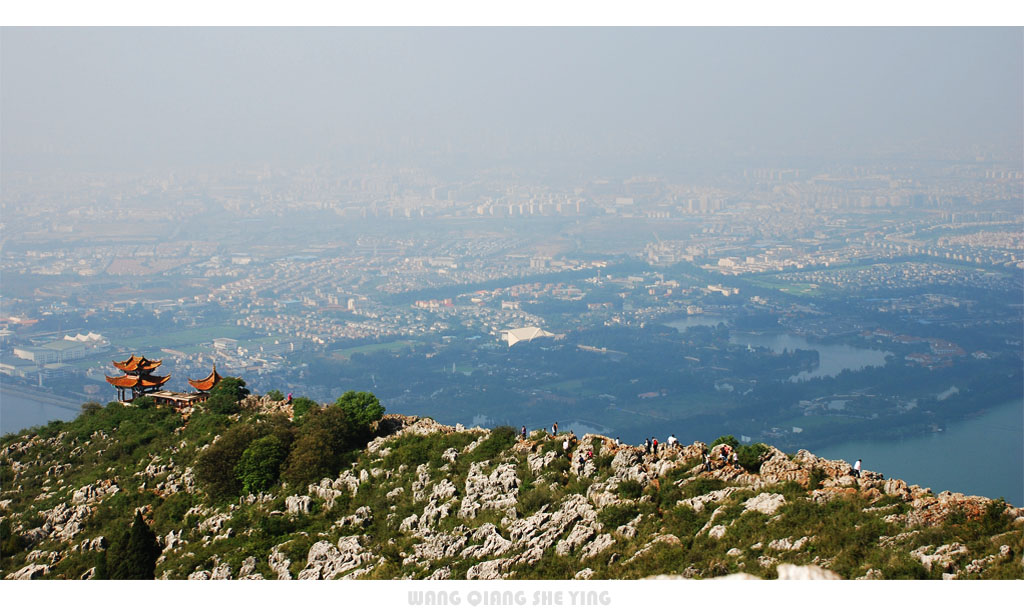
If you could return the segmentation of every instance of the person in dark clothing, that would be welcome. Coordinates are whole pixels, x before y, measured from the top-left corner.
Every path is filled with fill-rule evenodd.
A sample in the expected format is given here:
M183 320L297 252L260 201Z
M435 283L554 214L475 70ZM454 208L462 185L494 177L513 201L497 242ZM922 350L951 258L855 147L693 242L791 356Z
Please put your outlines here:
M523 425L521 431L521 435L523 440L527 440L527 430L525 426L526 425Z

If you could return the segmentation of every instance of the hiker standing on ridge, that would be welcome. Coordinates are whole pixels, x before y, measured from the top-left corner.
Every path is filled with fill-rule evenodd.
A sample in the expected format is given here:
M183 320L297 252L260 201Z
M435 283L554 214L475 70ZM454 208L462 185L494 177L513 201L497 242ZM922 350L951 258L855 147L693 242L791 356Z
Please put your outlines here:
M523 440L527 440L527 429L525 425L523 425L521 431L521 435Z
M851 472L855 478L860 478L862 463L862 459L858 459L853 466Z
M650 454L651 450L651 442L650 438L646 438L645 441L644 446L645 450L645 454Z
M557 422L554 422L552 426L552 435L557 436L558 432L558 426Z

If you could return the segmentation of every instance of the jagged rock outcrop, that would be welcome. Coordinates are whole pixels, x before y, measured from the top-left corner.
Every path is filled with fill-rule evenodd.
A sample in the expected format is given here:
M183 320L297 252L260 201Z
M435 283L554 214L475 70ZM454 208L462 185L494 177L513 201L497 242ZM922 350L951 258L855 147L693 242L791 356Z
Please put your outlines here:
M786 502L784 496L780 494L763 493L749 499L743 503L745 511L756 511L768 515L772 515Z
M286 511L289 514L307 514L311 512L312 506L312 500L310 496L306 495L292 495L294 496L289 496L285 499Z
M326 580L340 578L355 578L359 574L355 569L364 564L374 560L374 555L363 547L358 536L341 537L335 545L325 541L317 541L309 550L306 567L300 572L298 579Z
M518 496L519 481L514 464L508 463L498 464L488 476L484 472L488 465L487 461L472 463L466 479L464 496L459 509L459 517L466 519L473 519L483 510L487 509L501 511L508 517L514 517Z

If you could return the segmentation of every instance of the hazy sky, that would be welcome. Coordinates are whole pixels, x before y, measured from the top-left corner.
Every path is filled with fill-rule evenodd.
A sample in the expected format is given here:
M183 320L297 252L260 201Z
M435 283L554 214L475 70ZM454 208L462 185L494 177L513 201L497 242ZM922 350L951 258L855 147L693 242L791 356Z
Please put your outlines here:
M560 159L644 162L738 153L773 157L905 147L920 141L1020 150L1022 135L1022 30L1018 28L850 29L818 28L465 28L364 29L82 28L2 28L0 108L3 169L131 169L257 162L300 164L330 160L415 162L542 163Z

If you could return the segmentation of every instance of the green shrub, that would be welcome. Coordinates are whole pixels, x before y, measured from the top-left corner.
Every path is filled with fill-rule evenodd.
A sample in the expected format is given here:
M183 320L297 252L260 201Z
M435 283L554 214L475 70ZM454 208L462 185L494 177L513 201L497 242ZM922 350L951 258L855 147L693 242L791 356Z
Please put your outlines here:
M634 504L619 504L607 506L598 513L598 519L607 529L614 529L631 521L639 514L639 510Z
M12 531L10 517L6 517L0 521L0 556L5 557L11 556L20 552L30 544L19 534Z
M385 468L393 470L404 464L412 469L422 464L430 463L432 468L438 468L443 466L442 455L448 448L455 448L459 451L474 440L474 435L467 433L449 433L449 434L411 435L404 436L396 440L389 445L390 451L384 460Z
M639 482L635 480L626 480L619 483L617 488L617 492L620 497L628 499L635 499L640 497L643 492L643 485Z
M680 538L691 537L695 535L701 528L704 522L700 515L694 509L689 506L684 504L673 507L664 515L664 521L666 528L670 530Z
M682 498L682 492L680 488L670 483L662 483L658 489L652 491L652 495L655 503L660 509L665 510L673 508Z
M500 426L493 429L488 437L471 452L469 456L471 462L476 462L493 459L515 444L517 436L515 429L510 426Z
M280 390L274 389L267 392L266 395L268 398L277 402L282 401L286 398Z
M556 499L554 492L549 488L545 486L540 486L519 494L518 509L520 516L528 516L538 511L545 506L553 503Z
M178 492L173 494L168 495L164 501L154 509L153 516L154 524L154 528L161 531L174 529L182 527L185 518L185 514L193 505L193 496L185 492Z
M814 467L809 474L808 483L808 490L814 490L822 488L822 482L828 477L824 470Z
M760 469L762 456L768 452L769 447L762 443L758 443L751 445L742 445L736 448L737 457L739 465L751 473L759 473Z
M682 486L682 496L684 499L703 495L716 490L724 488L725 484L722 480L702 477L699 477Z

